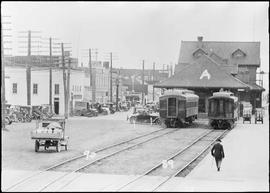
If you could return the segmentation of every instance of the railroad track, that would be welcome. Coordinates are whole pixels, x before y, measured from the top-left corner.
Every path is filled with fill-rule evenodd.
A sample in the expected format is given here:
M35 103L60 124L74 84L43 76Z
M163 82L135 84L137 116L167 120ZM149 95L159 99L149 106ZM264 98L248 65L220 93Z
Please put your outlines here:
M172 178L179 175L183 172L196 160L219 138L225 135L229 130L212 130L207 132L206 132L189 144L186 147L182 148L172 155L167 158L166 161L173 160L174 166L173 168L164 169L162 166L164 162L161 162L153 167L149 169L142 174L136 177L130 181L118 187L116 191L132 191L127 188L129 187L136 187L136 183L139 187L141 179L142 181L144 176L166 176L166 178L155 185L152 189L146 191L155 191ZM140 191L142 190L137 190Z
M82 170L87 167L99 161L119 153L137 146L141 144L145 143L154 139L168 134L177 131L177 129L160 129L140 136L117 143L95 150L96 155L97 158L90 160L85 159L86 155L80 155L56 164L46 169L29 176L12 185L3 191L11 191L20 190L20 188L26 187L33 182L41 180L45 181L45 186L43 183L42 187L36 187L39 191L43 191L52 185L56 183L62 179ZM55 171L61 168L67 170L67 167L70 172L66 173L60 173L53 179L46 183L46 179L50 176L47 176L47 171ZM73 181L74 179L73 177L67 184Z

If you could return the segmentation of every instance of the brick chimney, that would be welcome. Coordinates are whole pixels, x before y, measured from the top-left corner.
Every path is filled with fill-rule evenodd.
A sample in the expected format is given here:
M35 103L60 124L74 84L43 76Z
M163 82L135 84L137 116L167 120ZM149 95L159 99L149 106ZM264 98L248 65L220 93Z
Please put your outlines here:
M203 36L199 36L197 37L198 43L198 48L202 48L203 40Z

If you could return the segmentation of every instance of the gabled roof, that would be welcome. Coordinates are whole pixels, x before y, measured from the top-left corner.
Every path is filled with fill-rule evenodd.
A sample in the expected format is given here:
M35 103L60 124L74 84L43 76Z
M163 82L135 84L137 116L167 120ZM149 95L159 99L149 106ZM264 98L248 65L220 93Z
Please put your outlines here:
M198 44L200 42L196 41L181 41L181 45L179 59L178 63L190 63L194 61L196 59L193 55L194 51L200 48L205 51L209 55L213 52L220 57L228 60L228 64L236 64L251 65L255 65L259 66L260 64L260 42L232 42L210 41L203 41ZM231 54L239 49L241 51L246 54L246 56L241 58L233 58Z
M173 76L166 80L165 80L160 83L155 85L155 87L164 88L245 88L249 88L247 84L244 83L238 79L227 73L212 59L208 55L203 55L192 63L183 68L180 72L177 73Z

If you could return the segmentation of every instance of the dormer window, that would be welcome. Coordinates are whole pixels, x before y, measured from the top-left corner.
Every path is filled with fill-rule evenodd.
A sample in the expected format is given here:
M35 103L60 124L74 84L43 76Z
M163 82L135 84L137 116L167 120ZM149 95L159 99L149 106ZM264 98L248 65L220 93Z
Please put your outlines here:
M232 57L236 58L240 58L246 56L246 55L242 50L238 49L232 53Z
M193 56L197 58L204 54L207 55L207 54L204 50L200 49L197 49L193 54Z

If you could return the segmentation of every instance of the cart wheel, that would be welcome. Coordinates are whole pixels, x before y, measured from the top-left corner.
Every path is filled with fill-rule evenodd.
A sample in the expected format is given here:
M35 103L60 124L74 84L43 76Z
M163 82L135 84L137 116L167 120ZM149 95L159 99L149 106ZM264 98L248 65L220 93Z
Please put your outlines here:
M59 140L56 145L56 150L57 152L61 152L61 144Z
M40 144L39 143L37 139L35 142L35 152L38 152Z

